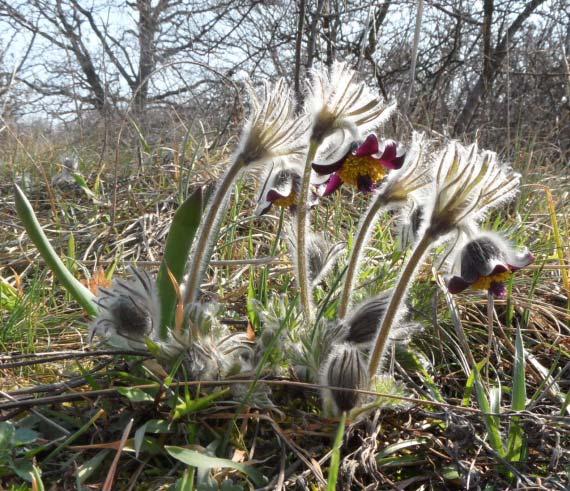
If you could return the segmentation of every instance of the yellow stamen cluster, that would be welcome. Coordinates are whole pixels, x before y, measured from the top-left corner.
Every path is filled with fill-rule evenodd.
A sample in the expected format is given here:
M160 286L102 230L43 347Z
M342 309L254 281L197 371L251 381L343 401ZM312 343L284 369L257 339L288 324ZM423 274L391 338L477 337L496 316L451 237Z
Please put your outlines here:
M504 272L487 276L482 276L475 282L471 286L471 288L481 290L490 290L492 283L504 283L509 279L512 274L509 270Z
M278 198L271 203L276 206L282 208L290 207L291 206L296 205L297 201L297 192L293 192L287 196L279 198Z
M353 186L358 187L358 181L359 177L367 176L370 177L373 183L377 183L383 179L387 173L387 169L376 159L370 156L357 156L351 155L347 157L338 173L343 182Z

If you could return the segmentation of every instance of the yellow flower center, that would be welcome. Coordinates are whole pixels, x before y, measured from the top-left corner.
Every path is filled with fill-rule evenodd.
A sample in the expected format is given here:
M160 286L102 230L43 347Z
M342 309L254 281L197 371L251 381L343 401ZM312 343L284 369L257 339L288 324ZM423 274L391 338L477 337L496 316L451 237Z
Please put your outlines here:
M471 285L471 288L481 290L490 290L492 283L504 283L509 279L512 274L509 270L504 272L487 276L483 276L479 278L476 282Z
M288 196L280 198L277 199L273 201L273 205L275 205L278 207L282 208L289 207L296 204L297 202L297 193L295 192L291 192Z
M381 165L379 161L370 156L357 156L351 155L347 157L338 173L343 182L353 186L358 187L358 181L359 177L370 177L373 183L376 183L383 179L387 173L387 169Z

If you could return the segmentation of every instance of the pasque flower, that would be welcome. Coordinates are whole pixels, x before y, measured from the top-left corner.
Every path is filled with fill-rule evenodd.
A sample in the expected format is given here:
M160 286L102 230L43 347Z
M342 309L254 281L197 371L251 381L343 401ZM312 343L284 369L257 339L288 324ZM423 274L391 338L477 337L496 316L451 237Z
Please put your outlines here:
M301 177L297 169L293 168L287 168L269 173L263 185L259 195L257 206L255 211L255 215L260 216L268 212L274 206L281 208L285 208L293 213L297 210L299 192L301 183ZM309 206L315 206L318 202L318 197L316 193L310 193L309 200Z
M350 411L359 403L360 395L356 390L366 388L367 377L364 356L360 350L355 346L349 343L343 343L335 346L330 353L321 371L321 385L343 389L345 390L323 388L323 398L326 406L332 401L337 412Z
M399 150L396 142L389 140L384 142L381 150L376 134L371 134L360 144L351 144L347 152L338 160L329 164L312 163L312 168L318 175L329 176L323 193L324 197L334 192L344 183L357 187L360 192L371 192L387 174L390 169L401 169L405 156Z
M451 293L458 293L468 288L483 290L487 290L496 297L503 298L506 294L505 282L509 279L512 273L531 264L535 258L528 250L516 251L510 243L497 234L487 232L481 234L466 244L458 254L455 263L455 268L459 274L452 276L448 279L448 288Z
M389 339L392 326L398 320L400 304L406 299L409 286L422 260L435 242L455 232L459 240L460 233L472 231L475 225L489 210L512 199L518 190L520 180L520 176L509 167L497 161L496 154L486 151L479 153L476 143L466 148L452 141L440 155L436 162L430 199L423 203L425 215L415 246L398 279L375 341L368 368L369 375L373 376L376 372Z
M304 120L295 116L295 110L291 100L291 92L284 79L280 79L276 84L265 83L258 93L248 84L250 115L244 126L236 154L235 160L241 162L245 167L270 161L277 162L285 161L291 164L302 157L307 146L307 141L303 136L307 125Z
M369 89L365 83L357 81L357 73L344 63L335 62L330 69L324 68L314 69L311 74L311 79L307 86L307 95L305 99L305 112L310 123L309 144L302 175L301 188L299 199L300 204L297 215L297 232L298 244L296 261L301 304L306 320L312 322L314 318L311 288L307 260L307 253L309 225L308 208L307 203L310 190L311 165L314 161L320 146L325 142L342 149L345 143L360 139L363 133L372 131L385 122L395 110L395 103L386 104L377 93ZM355 178L358 185L358 174Z
M295 118L294 108L291 101L290 90L281 78L275 85L265 84L260 94L250 91L250 114L242 133L239 146L233 157L230 165L218 185L206 209L193 249L192 260L189 265L189 272L185 285L183 302L187 304L196 301L202 279L205 273L219 228L222 214L226 207L231 195L233 184L242 171L256 169L268 163L293 163L303 155L307 142L304 132L307 126L306 121L300 118Z
M411 197L428 184L431 176L431 170L426 158L427 152L427 143L422 134L414 132L409 150L401 157L396 157L398 165L394 170L390 171L388 175L375 193L366 211L360 220L353 244L353 249L349 259L340 301L338 314L340 318L344 317L349 307L351 294L357 277L364 250L381 209L406 206L410 202L415 202ZM396 151L392 155L397 156Z
M131 269L132 276L128 279L115 279L110 289L99 287L99 295L96 302L100 309L100 313L90 324L89 341L96 335L103 337L111 344L118 347L136 349L146 349L145 339L157 337L160 324L160 304L156 282L146 271L134 269Z

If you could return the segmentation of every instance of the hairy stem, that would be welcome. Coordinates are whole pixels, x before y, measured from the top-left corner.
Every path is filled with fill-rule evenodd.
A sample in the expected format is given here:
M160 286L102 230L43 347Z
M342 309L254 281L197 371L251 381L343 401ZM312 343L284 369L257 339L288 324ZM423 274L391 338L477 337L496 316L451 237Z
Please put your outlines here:
M184 304L194 302L197 298L202 280L207 268L216 237L218 233L221 221L221 214L226 208L232 189L233 184L243 167L243 162L239 158L234 161L226 172L210 200L206 214L202 217L202 221L200 230L190 266L189 276L185 284L185 292L183 300Z
M385 204L382 195L378 194L372 202L363 218L360 221L353 243L353 249L349 261L340 300L338 315L339 319L344 318L350 305L350 299L358 273L361 257L365 246L368 241L369 234L376 220L377 215L379 211Z
M319 145L318 141L311 139L306 159L299 198L298 204L297 221L297 259L298 279L302 309L304 313L306 321L310 323L314 320L314 315L312 307L312 292L308 266L307 235L307 231L310 225L309 220L309 199L311 167Z
M389 338L389 334L398 311L406 296L407 291L416 270L420 266L422 258L429 249L434 239L428 229L416 245L401 274L395 287L375 341L375 345L369 361L368 373L371 380L375 377L383 353Z

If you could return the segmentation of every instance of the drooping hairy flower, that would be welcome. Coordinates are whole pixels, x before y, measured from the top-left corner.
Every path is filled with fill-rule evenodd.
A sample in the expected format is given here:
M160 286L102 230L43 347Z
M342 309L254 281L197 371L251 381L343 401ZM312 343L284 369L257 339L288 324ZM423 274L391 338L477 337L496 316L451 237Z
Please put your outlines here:
M451 293L458 293L468 288L483 290L487 290L495 296L501 298L505 297L506 293L505 283L514 272L529 265L534 261L534 257L528 250L516 251L510 243L497 234L489 232L479 234L475 239L470 241L461 249L455 261L455 270L459 273L448 279L448 288Z
M488 151L479 152L476 143L466 148L456 142L451 142L441 154L435 166L435 176L433 184L433 201L426 205L427 230L434 237L440 237L453 231L472 227L473 222L481 219L487 211L511 200L519 188L520 176L507 166L498 162L496 154Z
M260 216L268 212L273 206L280 208L287 208L292 214L296 211L301 182L301 177L297 169L292 168L290 169L282 169L269 173L262 187L260 192L256 209L254 213L256 216ZM314 193L310 193L309 207L315 206L318 202L318 196Z
M369 349L373 340L375 339L380 322L386 310L392 294L392 290L387 290L374 297L368 299L362 302L355 307L348 313L347 317L341 320L334 329L336 333L337 342L340 340L348 342L357 346L365 352ZM421 329L421 325L412 322L407 305L403 304L400 308L399 319L399 323L390 333L390 342L401 344L406 342L410 339L411 335Z
M366 366L364 356L357 347L348 343L344 343L335 346L330 353L321 371L321 385L325 386L336 387L347 390L334 390L324 387L322 393L325 403L325 407L330 400L334 405L337 412L349 411L358 405L361 398L359 393L354 390L367 388Z
M370 134L361 145L351 144L347 152L338 160L329 164L312 163L312 168L319 175L328 177L323 194L324 196L334 193L344 182L355 187L360 191L366 193L373 191L384 178L390 169L400 169L404 161L405 156L399 152L397 143L391 140L387 140L383 143L381 149L376 134Z
M290 90L284 79L280 79L276 84L265 83L259 94L249 87L250 103L250 113L242 133L236 159L245 166L255 165L273 160L282 160L295 161L302 158L307 144L303 134L307 124L300 118L296 118Z
M338 131L342 134L343 140L346 133L350 133L352 141L359 139L361 134L374 130L386 121L394 111L396 106L395 102L386 104L380 95L370 90L364 82L357 82L357 73L348 67L346 63L335 62L329 70L325 67L312 70L310 82L307 86L307 96L305 102L305 109L311 120L311 140L320 143Z
M145 339L157 337L160 323L160 303L155 279L145 271L131 268L132 276L128 279L115 279L110 289L99 288L99 296L96 302L100 308L100 312L90 325L89 341L96 335L103 337L111 344L117 347L134 349L139 350L146 349Z
M391 167L396 169L388 174L378 191L379 197L384 204L404 203L408 201L412 195L429 183L432 177L432 171L430 163L427 158L428 144L423 134L414 132L412 136L412 142L409 149L402 158L403 162L399 167Z

